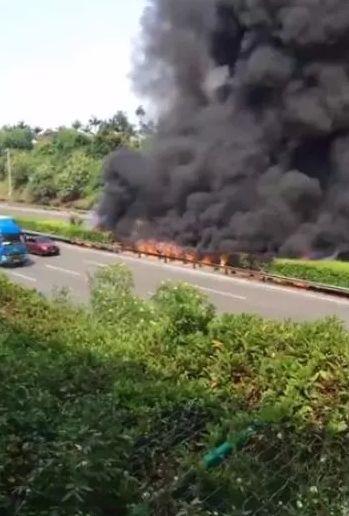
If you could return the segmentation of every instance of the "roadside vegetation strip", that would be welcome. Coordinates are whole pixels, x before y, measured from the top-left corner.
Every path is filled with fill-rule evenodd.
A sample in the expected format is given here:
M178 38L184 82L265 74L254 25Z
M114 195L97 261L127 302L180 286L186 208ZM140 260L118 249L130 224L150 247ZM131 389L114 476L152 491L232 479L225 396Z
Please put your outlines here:
M163 285L148 303L132 294L132 279L126 267L118 265L99 271L91 283L91 308L75 308L63 295L51 302L0 277L0 375L7 380L0 383L2 410L0 440L0 512L5 514L20 513L25 516L54 514L107 514L117 512L121 515L191 514L197 516L213 514L280 514L342 514L348 494L344 474L347 458L349 370L349 336L336 320L303 325L271 322L252 316L216 315L206 296L188 285ZM223 463L208 471L204 463L206 454L221 448L235 450ZM252 424L256 431L246 442L239 437Z
M269 269L270 273L278 274L282 276L301 279L320 284L334 286L342 288L349 289L349 263L337 261L316 261L294 260L288 260L276 260L270 265Z
M48 220L39 220L22 217L15 217L16 220L23 229L28 231L39 232L62 237L73 240L77 240L95 243L107 244L112 243L112 239L110 235L106 233L85 228L83 225L72 224L64 221Z

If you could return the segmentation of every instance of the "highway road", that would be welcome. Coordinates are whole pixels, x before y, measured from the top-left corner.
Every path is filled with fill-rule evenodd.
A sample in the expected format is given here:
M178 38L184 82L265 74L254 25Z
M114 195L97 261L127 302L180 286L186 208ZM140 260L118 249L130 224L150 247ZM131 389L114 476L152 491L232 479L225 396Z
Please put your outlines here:
M220 312L253 313L275 319L290 319L298 321L314 320L328 316L338 316L349 329L349 300L288 288L265 284L254 281L232 278L206 270L195 270L188 266L163 263L157 260L126 255L119 255L61 244L61 255L57 257L32 257L30 263L24 268L3 270L13 280L49 295L57 288L69 288L74 300L87 302L89 296L88 277L95 272L98 267L103 267L119 262L125 263L131 270L134 276L136 292L143 297L150 297L162 282L168 280L179 282L183 281L195 285L208 295ZM69 220L69 212L17 205L0 204L0 214L8 214L12 216L23 216L47 219Z
M120 255L63 244L61 244L61 255L56 257L31 257L31 261L27 266L14 269L4 269L5 273L13 280L49 295L57 288L68 288L74 300L87 302L89 296L88 277L100 267L105 267L114 263L124 263L130 268L134 276L136 292L145 298L150 297L161 283L166 280L191 283L206 293L213 302L219 312L254 313L274 319L290 319L298 321L314 320L328 316L338 316L349 329L349 300L288 288L264 284L259 282L228 277L222 274L203 270L193 269L188 265L166 264L155 259L120 254Z

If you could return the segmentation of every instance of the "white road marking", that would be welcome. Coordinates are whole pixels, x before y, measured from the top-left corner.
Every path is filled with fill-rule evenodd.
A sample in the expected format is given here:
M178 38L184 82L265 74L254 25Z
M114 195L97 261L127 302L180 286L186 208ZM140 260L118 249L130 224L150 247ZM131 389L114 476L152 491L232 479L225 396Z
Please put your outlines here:
M80 277L81 277L81 274L75 271L51 265L45 265L45 267L51 270L52 270L68 274L73 276Z
M258 280L238 278L234 276L226 276L222 274L191 268L170 263L166 263L157 261L153 261L147 258L139 258L126 255L113 253L106 251L102 251L87 249L67 244L60 244L61 246L71 250L76 250L83 253L88 253L106 257L121 261L126 261L155 267L170 270L184 274L204 277L231 284L233 283L243 285L251 289L259 289L279 292L280 293L289 294L309 299L313 298L315 300L349 307L349 300L335 297L336 296L318 294L314 292L304 291L282 286L271 285L267 283L259 282Z
M9 273L13 276L32 282L37 282L37 279L30 276L25 275L17 272L9 271Z
M223 296L228 297L239 300L246 301L248 297L233 294L231 293L218 290L206 287L203 287L199 286L198 288L203 291L205 291L211 293L212 293Z
M94 266L103 268L108 267L108 264L98 262L90 260L84 260L86 264L92 265Z

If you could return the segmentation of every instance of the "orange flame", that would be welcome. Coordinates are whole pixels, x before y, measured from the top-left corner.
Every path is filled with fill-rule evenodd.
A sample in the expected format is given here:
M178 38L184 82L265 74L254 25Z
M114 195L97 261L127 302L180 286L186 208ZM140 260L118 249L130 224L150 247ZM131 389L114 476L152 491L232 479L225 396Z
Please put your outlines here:
M202 265L217 267L244 267L241 264L241 253L223 253L215 252L203 254L192 248L186 248L170 241L158 241L153 238L148 240L141 240L130 242L124 242L125 248L135 252L157 257ZM253 269L253 257L258 262L262 263L270 261L271 255L261 254L242 255L251 257L251 266Z
M167 257L173 259L183 259L185 256L185 250L180 246L172 242L164 242L152 240L140 240L135 243L134 247L137 252L158 256L162 256Z
M174 260L181 260L189 262L200 263L204 265L213 266L215 265L226 266L229 260L229 256L216 253L208 253L204 255L200 255L196 250L185 248L173 242L150 240L140 240L130 245L137 252L157 256L165 257Z

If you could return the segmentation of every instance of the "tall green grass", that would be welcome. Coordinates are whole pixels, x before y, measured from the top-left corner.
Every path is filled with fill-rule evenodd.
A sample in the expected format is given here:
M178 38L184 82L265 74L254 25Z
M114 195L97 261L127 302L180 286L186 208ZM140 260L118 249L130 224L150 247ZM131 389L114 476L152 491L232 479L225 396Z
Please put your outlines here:
M68 238L73 240L77 240L95 243L111 243L112 241L111 237L109 234L99 231L89 229L81 225L72 224L64 221L33 219L22 217L16 217L16 221L24 230L40 232Z
M275 260L269 268L270 272L284 276L302 279L318 283L345 288L349 288L349 263L337 261L322 261L288 260Z
M270 322L253 316L217 315L205 296L188 285L164 285L148 303L133 295L131 274L121 265L99 271L91 281L91 308L75 308L63 294L50 302L35 292L24 290L0 277L0 513L29 516L64 515L182 515L300 514L305 515L344 514L349 493L346 474L349 390L349 336L335 319L306 325ZM201 462L204 454L224 442L234 440L252 421L262 423L256 435L215 469L205 470Z

